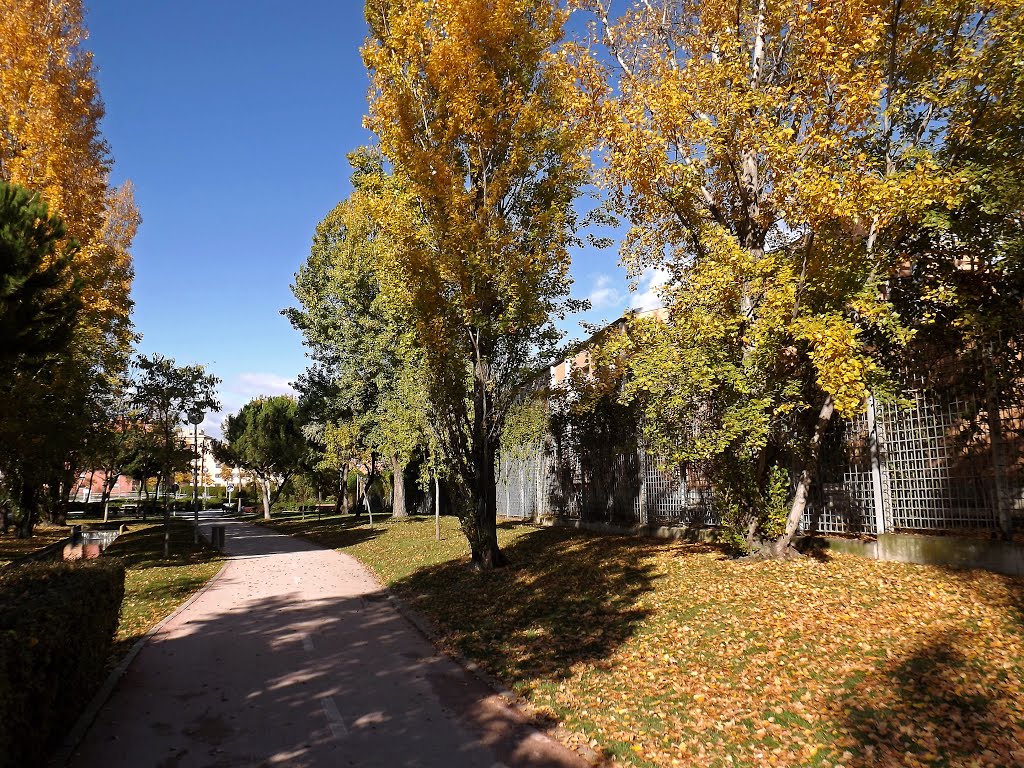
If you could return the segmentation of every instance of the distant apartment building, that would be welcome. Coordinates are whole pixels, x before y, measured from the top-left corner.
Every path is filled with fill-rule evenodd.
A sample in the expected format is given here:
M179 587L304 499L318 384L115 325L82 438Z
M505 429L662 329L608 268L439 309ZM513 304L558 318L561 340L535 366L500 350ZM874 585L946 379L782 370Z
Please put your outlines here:
M655 309L629 313L610 323L577 346L574 351L561 361L550 367L550 383L553 388L564 385L574 370L583 371L587 377L594 376L594 362L591 350L599 338L613 329L624 330L629 317L650 317L663 321L668 318L668 310L661 307Z
M221 464L214 458L212 445L213 439L202 430L198 430L198 449L200 456L199 472L200 480L200 485L212 485L225 486L227 481L221 477ZM189 450L194 452L197 440L192 427L180 427L178 433L184 444ZM192 464L188 470L192 471Z

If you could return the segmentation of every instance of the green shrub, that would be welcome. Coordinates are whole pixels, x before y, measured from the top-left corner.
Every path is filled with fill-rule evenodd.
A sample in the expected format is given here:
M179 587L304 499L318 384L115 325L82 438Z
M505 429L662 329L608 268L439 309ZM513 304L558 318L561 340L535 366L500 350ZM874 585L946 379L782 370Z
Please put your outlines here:
M0 573L0 767L42 765L50 749L62 738L103 681L124 594L125 569L118 560L100 560L84 562L28 565Z

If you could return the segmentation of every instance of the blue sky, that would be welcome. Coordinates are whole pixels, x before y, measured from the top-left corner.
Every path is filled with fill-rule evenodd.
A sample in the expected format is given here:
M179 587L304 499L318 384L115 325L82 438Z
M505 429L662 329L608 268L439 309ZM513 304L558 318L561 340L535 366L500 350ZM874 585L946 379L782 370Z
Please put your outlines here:
M221 395L226 411L234 411L254 395L281 393L306 365L301 340L279 311L294 302L288 286L307 253L316 223L348 192L346 152L373 140L360 124L366 107L367 78L358 51L366 30L360 1L310 0L287 3L276 0L179 0L173 3L132 0L91 0L88 4L89 49L93 51L107 114L103 127L115 160L114 181L132 179L144 221L134 245L136 328L143 336L140 351L169 355L181 363L202 363L223 380ZM581 335L577 320L595 323L613 319L639 298L630 296L614 250L585 250L574 257L575 295L592 298L595 309L565 326L571 335Z

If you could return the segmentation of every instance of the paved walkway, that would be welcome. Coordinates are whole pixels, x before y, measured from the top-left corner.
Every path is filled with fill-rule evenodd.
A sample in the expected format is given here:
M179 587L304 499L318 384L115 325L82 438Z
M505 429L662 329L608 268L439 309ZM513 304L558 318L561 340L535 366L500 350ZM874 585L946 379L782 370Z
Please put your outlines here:
M147 643L118 685L70 763L75 768L164 768L258 766L398 766L579 768L586 764L572 753L528 727L521 716L445 656L441 656L390 604L369 571L349 556L246 524L226 520L230 563L218 581Z

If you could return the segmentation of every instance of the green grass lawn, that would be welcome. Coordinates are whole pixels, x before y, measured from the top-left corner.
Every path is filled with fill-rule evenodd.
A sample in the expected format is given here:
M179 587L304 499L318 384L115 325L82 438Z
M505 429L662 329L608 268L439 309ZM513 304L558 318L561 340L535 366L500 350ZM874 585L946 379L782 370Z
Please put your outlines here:
M1024 581L987 573L873 561L844 555L782 563L739 563L711 546L589 534L523 525L502 525L499 536L511 567L483 575L467 570L468 547L455 521L444 518L442 542L434 542L433 519L379 522L374 530L349 518L300 519L291 515L273 520L272 527L350 552L371 567L394 591L442 630L441 646L473 658L523 697L540 720L559 723L562 738L586 743L622 763L643 766L883 766L1024 766Z
M136 641L206 583L223 565L222 555L202 542L198 545L193 544L193 530L191 524L182 520L172 520L170 558L163 560L163 543L164 531L162 523L128 523L130 530L118 538L106 551L104 556L120 557L126 564L125 594L112 662L117 662Z

